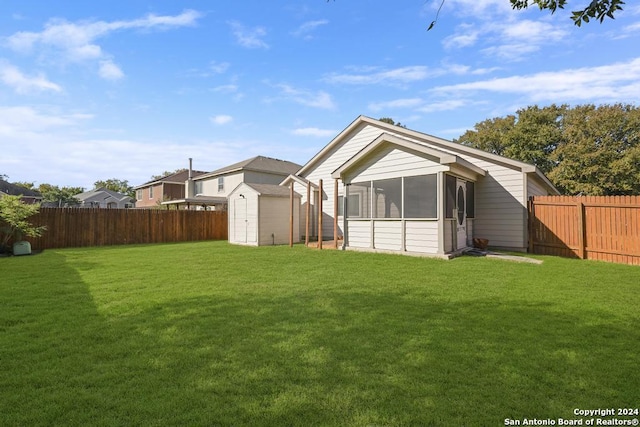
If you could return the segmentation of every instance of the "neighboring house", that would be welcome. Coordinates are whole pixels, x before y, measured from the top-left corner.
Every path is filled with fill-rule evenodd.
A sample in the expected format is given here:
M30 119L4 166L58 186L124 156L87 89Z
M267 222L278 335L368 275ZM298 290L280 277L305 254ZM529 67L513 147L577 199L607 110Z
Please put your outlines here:
M217 210L226 209L228 196L240 183L259 184L268 184L277 185L290 175L300 169L301 165L287 161L261 156L257 156L220 169L194 177L186 182L186 198L163 202L162 205L185 205L189 207L208 207Z
M184 171L168 175L133 188L136 192L136 208L144 208L157 207L163 202L173 200L184 199L186 194L185 191L185 184L189 177L189 170ZM206 173L202 171L192 171L192 178Z
M28 189L8 182L0 179L0 198L4 195L21 196L21 201L25 203L30 204L40 203L42 200L42 195L37 191Z
M336 215L343 248L404 253L429 254L447 257L471 246L473 237L488 239L490 247L520 251L526 250L528 243L527 201L530 196L558 194L556 188L535 166L366 117L360 116L338 135L295 174L283 181L282 185L293 185L296 193L306 195L310 190L311 198L302 197L300 217L305 219L307 203L311 203L312 220L310 236L318 236L317 214L319 183L322 179L322 237L332 239L334 234L334 219ZM302 237L305 233L302 219L297 230Z
M135 207L135 200L130 196L106 189L105 187L77 194L75 197L80 202L79 207L86 208L110 208L114 209L123 208L131 208Z

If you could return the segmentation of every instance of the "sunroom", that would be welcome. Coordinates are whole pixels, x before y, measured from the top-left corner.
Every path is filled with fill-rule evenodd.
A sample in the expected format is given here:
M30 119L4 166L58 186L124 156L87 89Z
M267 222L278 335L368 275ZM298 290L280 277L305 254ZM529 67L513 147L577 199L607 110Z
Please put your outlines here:
M473 225L475 218L475 183L486 174L484 170L454 154L390 134L384 133L333 172L332 177L341 180L344 186L338 214L341 218L345 249L353 249L439 255L453 254L468 247L473 237Z

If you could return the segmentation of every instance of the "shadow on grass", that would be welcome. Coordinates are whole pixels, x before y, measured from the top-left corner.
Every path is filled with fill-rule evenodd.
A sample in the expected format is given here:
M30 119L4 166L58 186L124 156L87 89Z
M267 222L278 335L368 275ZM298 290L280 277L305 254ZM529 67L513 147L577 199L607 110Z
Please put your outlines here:
M461 303L420 296L341 290L308 290L268 296L244 291L235 296L207 296L172 300L115 316L98 310L86 285L74 270L64 268L64 256L50 255L58 266L54 290L43 280L0 287L6 305L0 316L2 382L0 410L3 425L435 425L496 425L506 418L570 418L574 408L622 407L640 402L637 344L640 340L640 324L560 312L551 306L483 300Z

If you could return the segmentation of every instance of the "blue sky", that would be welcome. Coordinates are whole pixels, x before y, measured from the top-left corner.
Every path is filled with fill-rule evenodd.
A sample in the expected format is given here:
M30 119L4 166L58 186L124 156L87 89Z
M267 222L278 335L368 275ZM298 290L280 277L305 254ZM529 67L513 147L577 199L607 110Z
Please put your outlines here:
M420 0L396 2L376 0L194 1L116 0L105 2L7 0L0 3L0 172L17 181L92 188L94 181L114 178L138 185L165 171L185 167L192 156L195 169L209 171L259 154L304 163L358 116L391 117L410 128L448 139L456 138L482 120L509 114L529 105L635 102L640 98L640 5L630 0L614 21L596 22L577 28L569 18L571 9L586 5L588 0L570 0L568 8L553 15L534 8L521 12L511 10L509 0L446 0L435 28L426 32L440 2Z

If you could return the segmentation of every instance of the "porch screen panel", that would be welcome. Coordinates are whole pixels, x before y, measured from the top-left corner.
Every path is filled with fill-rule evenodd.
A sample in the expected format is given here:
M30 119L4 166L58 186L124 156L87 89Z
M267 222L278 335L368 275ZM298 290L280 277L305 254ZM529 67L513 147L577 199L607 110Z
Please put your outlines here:
M430 174L432 175L404 177L404 202L405 218L437 218L437 174Z
M456 206L456 190L457 181L455 176L445 175L445 218L453 218L453 212Z
M402 218L402 182L401 178L392 178L394 179L377 180L372 182L374 191L373 196L373 218Z
M467 211L466 213L468 218L475 218L475 187L474 182L467 181L466 184L466 207Z
M357 183L348 184L347 213L347 218L351 218L355 219L362 218L370 218L371 182Z

